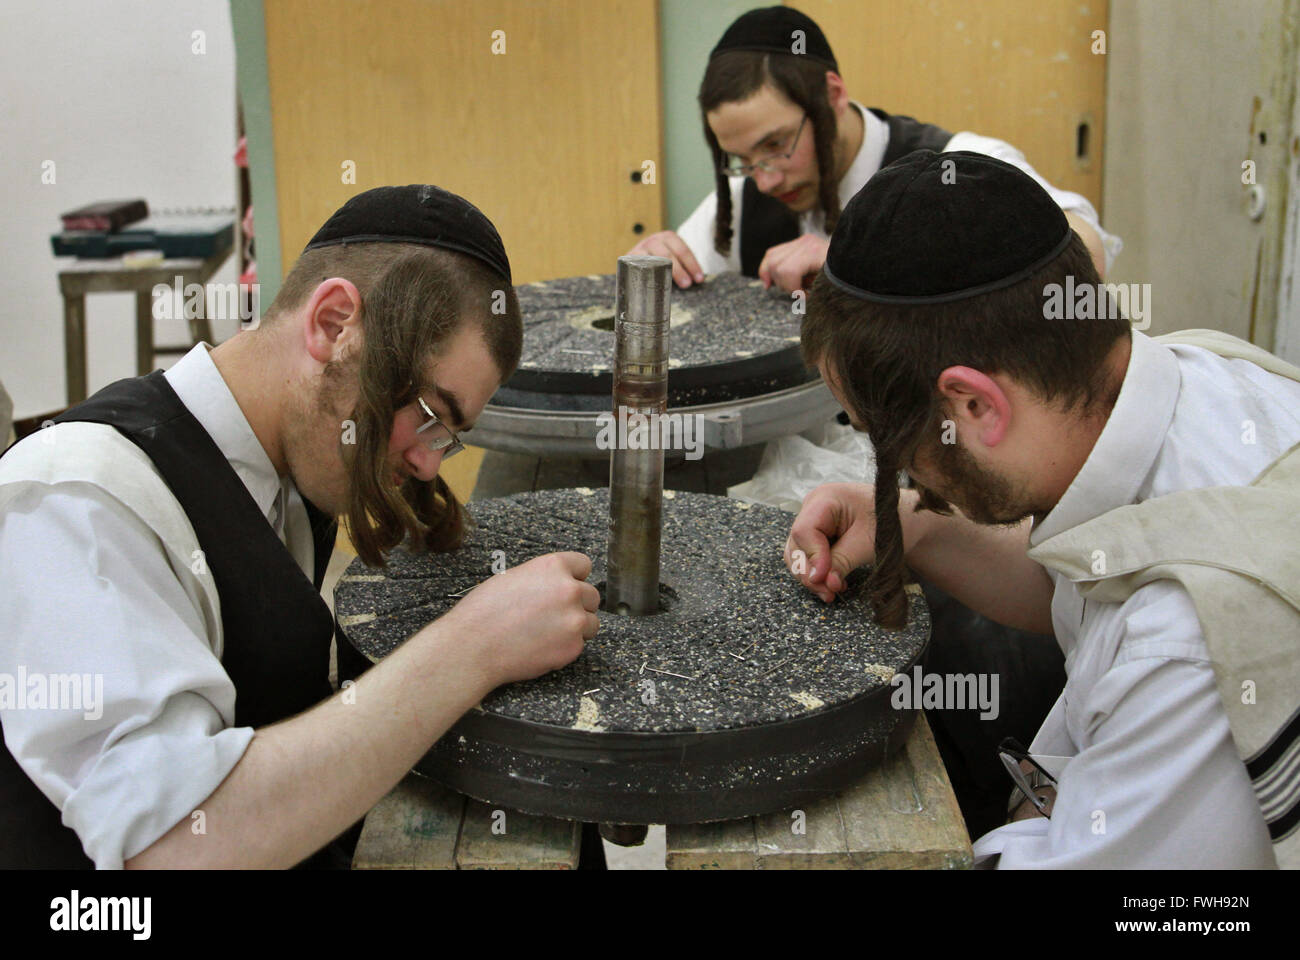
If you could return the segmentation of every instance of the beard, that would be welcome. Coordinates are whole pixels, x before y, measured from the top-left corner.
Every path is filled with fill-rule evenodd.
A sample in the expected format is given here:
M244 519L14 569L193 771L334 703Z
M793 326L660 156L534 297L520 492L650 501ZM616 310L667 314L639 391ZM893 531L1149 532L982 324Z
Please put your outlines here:
M284 454L291 478L301 495L319 509L334 516L342 515L347 509L352 456L356 446L343 443L349 421L355 435L357 418L346 395L345 386L349 372L344 363L330 362L308 389L296 391L289 403L283 436Z
M945 444L940 443L931 453L929 458L950 496L945 496L913 480L914 487L921 493L921 507L941 512L938 507L949 503L974 522L985 525L1015 525L1040 511L1031 496L1023 489L1018 490L1007 478L982 468L976 459L959 443Z

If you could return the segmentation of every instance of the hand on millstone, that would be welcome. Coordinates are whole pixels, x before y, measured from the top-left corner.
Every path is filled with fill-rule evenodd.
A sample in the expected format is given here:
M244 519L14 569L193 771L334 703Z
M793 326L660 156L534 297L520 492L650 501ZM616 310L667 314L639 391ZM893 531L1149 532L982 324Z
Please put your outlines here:
M589 558L580 552L546 554L493 576L474 588L438 622L456 642L473 644L473 651L493 687L537 677L574 661L598 629L599 590L585 581L593 569Z
M672 260L672 272L674 281L678 287L685 288L691 286L693 281L699 283L704 281L705 276L688 245L674 231L666 230L653 234L639 242L628 254L665 257Z
M816 275L825 263L829 242L812 234L805 234L792 241L773 246L767 250L758 270L758 275L765 289L775 286L788 293L810 287Z
M849 574L859 567L872 561L875 555L874 488L868 485L852 483L837 483L818 486L806 497L793 525L784 550L784 562L801 583L825 602L830 602L846 589Z

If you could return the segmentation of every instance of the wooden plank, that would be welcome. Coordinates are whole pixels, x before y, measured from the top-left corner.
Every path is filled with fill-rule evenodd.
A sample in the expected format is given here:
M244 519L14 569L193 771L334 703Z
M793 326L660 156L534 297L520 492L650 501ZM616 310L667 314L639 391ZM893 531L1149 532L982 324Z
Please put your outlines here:
M426 778L411 773L368 813L353 859L353 869L456 869L455 850L466 801L464 797Z
M577 869L581 840L581 823L531 815L468 799L456 853L457 866L462 869Z
M928 724L924 716L918 716L906 746L878 770L840 794L840 804L851 861L855 867L877 869L946 869L970 867L972 860L971 846L965 825Z
M138 376L145 376L152 372L154 361L154 334L151 292L139 289L136 294L135 314L136 320L136 367Z
M64 290L64 311L65 367L67 402L69 406L79 403L87 398L86 332L85 327L85 299L83 294L71 294Z
M759 869L849 869L853 864L841 815L838 795L831 795L795 811L784 811L755 818L756 844ZM803 832L794 832L801 825Z
M804 810L804 834L793 833L791 811L716 824L670 825L667 829L667 867L671 869L945 869L969 867L972 862L971 843L927 721L919 715L905 745L891 759L842 792L808 805Z
M666 827L666 865L668 870L709 869L751 870L759 867L754 818L745 819L702 824L670 825Z

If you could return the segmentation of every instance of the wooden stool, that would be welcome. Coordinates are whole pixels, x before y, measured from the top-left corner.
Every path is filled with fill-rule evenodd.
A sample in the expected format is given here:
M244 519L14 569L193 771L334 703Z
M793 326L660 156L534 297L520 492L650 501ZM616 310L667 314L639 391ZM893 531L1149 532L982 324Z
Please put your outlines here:
M787 811L737 821L667 827L667 865L669 869L834 869L969 868L972 851L963 820L925 717L920 715L902 751L844 791L809 805L800 818ZM581 841L581 824L506 810L469 799L412 773L368 813L353 861L354 869L576 869ZM805 832L791 830L801 824Z
M125 266L121 259L74 260L57 274L64 303L65 366L68 404L73 405L87 398L85 295L89 293L110 292L136 292L136 339L137 375L146 375L152 371L155 353L183 353L202 340L211 343L212 335L208 319L204 316L188 320L193 343L186 347L155 345L151 291L159 284L170 286L180 277L182 288L191 283L204 284L229 257L231 246L206 259L168 259L154 266L136 269Z

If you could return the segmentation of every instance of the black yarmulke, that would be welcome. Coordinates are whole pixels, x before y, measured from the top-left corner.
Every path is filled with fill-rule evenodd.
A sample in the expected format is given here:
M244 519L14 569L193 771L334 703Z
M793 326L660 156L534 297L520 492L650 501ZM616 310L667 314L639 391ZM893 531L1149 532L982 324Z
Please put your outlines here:
M825 64L831 69L838 72L838 66L827 39L814 21L800 11L784 6L773 6L749 11L737 18L727 29L710 54L710 60L723 53L735 50L754 51L804 56ZM803 52L795 55L796 31L802 31Z
M1073 235L1064 213L1038 183L1018 168L980 153L919 150L878 171L845 207L830 241L824 271L829 282L861 300L890 303L937 303L959 300L1013 285L1060 256Z
M351 198L329 218L303 250L348 243L396 242L422 244L455 250L476 258L496 271L509 283L511 279L510 265L500 236L490 220L470 202L459 196L432 185L375 187Z

